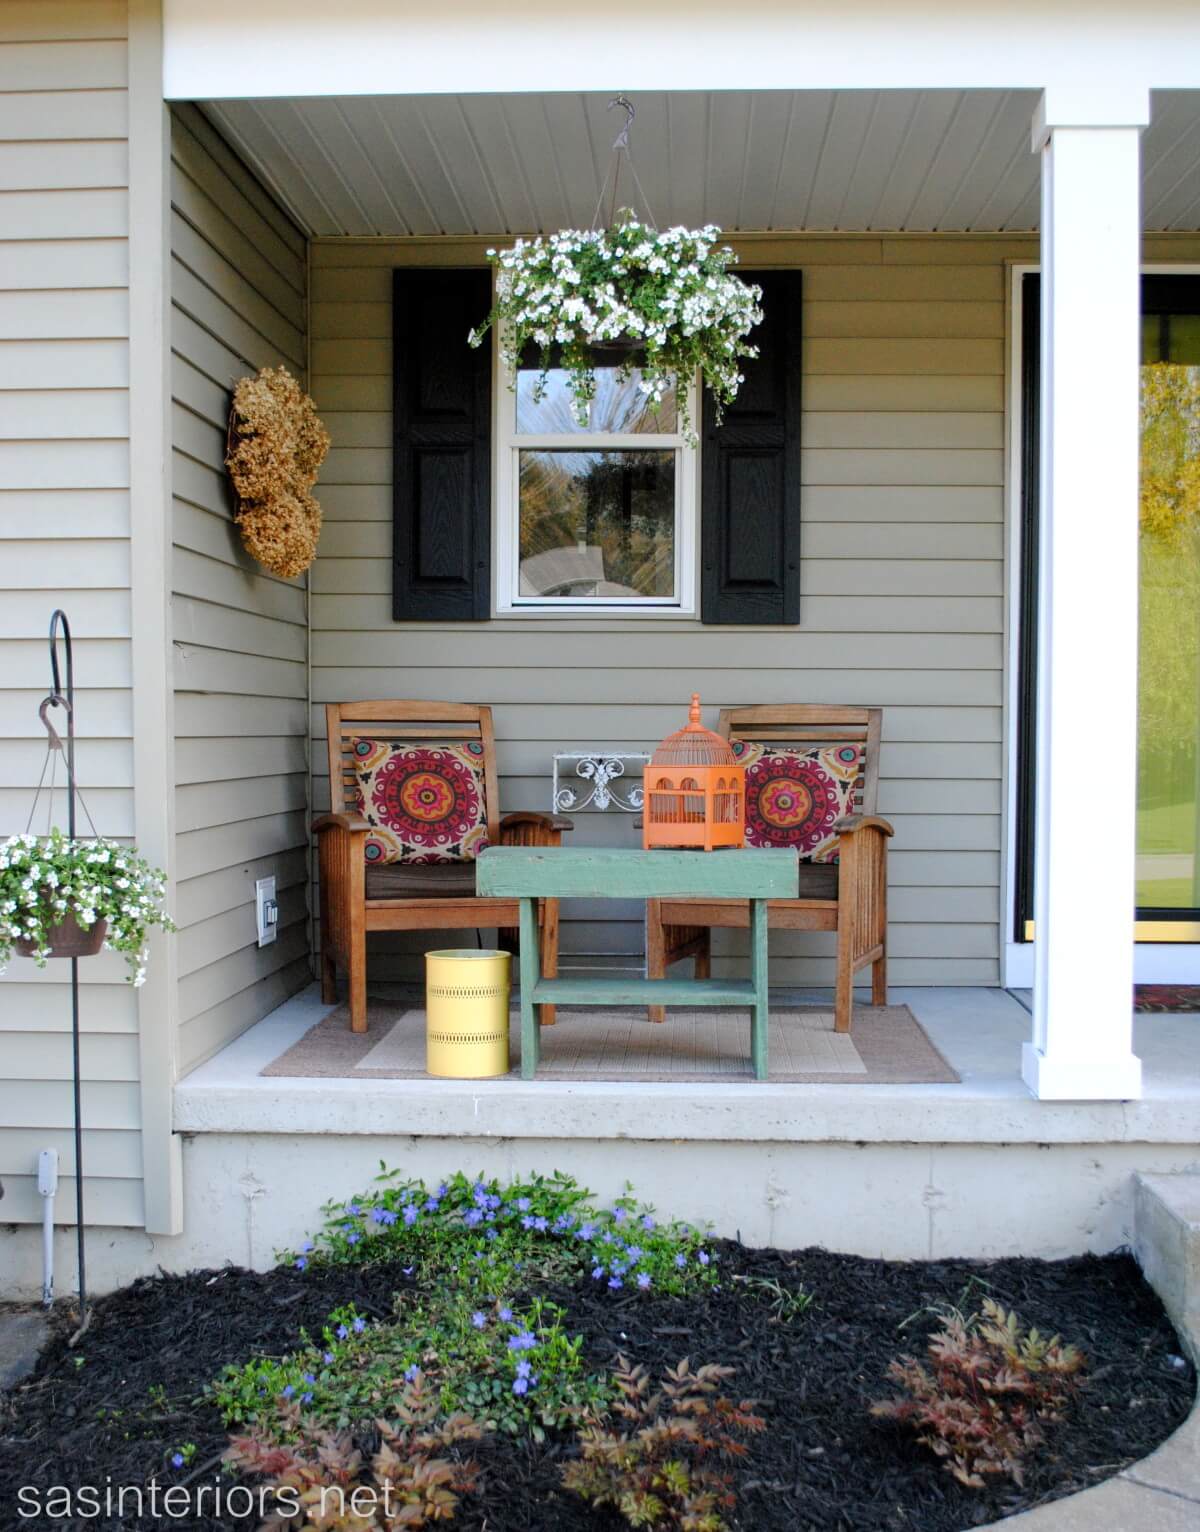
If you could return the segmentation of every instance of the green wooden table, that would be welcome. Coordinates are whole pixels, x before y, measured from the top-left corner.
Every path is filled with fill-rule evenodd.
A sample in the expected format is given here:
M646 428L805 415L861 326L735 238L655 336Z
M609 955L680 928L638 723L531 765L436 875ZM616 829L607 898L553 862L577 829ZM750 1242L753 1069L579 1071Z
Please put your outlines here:
M489 847L477 861L478 896L516 898L520 901L519 956L523 1078L533 1078L540 1056L540 1027L535 1007L543 1002L564 1005L675 1005L747 1008L752 1012L752 1063L757 1079L768 1077L768 899L794 897L798 884L797 850L729 849L715 852L547 847ZM643 979L621 977L541 978L539 973L536 904L538 898L732 898L750 901L750 980Z

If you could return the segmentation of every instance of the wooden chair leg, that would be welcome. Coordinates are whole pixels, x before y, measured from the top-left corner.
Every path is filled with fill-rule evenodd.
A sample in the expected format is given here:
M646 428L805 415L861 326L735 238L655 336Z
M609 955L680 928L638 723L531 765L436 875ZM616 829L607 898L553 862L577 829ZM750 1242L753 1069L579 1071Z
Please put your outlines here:
M702 951L696 954L695 963L694 978L704 980L711 978L712 936L711 928L706 928L704 935L704 945Z
M358 940L351 942L348 967L350 1024L353 1032L362 1033L367 1031L367 1013L366 948L365 933L361 933Z
M541 971L544 978L556 978L559 971L559 903L557 899L545 900L541 938ZM545 1026L554 1025L556 1020L556 1006L543 1003L540 1007L540 1025Z
M886 952L872 965L872 1005L882 1008L888 1004L887 993L887 960Z
M835 1031L839 1033L849 1033L851 1029L853 1006L853 984L854 974L849 929L839 921L837 936L837 960L835 994Z
M649 899L646 906L647 978L660 979L666 976L666 957L665 934L661 916L661 907L659 899ZM665 1007L651 1005L648 1009L648 1020L655 1023L664 1023L666 1018Z

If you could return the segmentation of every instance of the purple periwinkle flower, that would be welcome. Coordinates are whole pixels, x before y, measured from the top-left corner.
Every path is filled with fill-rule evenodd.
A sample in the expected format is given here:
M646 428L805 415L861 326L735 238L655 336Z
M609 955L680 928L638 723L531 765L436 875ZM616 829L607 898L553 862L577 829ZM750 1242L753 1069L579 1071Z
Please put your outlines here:
M420 1374L420 1368L417 1363L413 1363L404 1371L404 1378L406 1382L413 1382Z
M610 1289L619 1289L623 1287L623 1282L620 1276L615 1275L610 1277L607 1284Z
M707 1252L703 1250L700 1250L697 1256L697 1260L702 1267L707 1267L710 1262L710 1258Z
M415 1205L409 1205L404 1210L403 1219L406 1227L413 1227L419 1216L419 1211Z
M510 1338L508 1342L508 1349L515 1351L527 1350L536 1347L538 1343L534 1334L526 1330Z
M546 1231L548 1227L548 1219L543 1216L539 1216L533 1219L533 1227L540 1232Z
M303 1271L306 1269L308 1263L305 1257L301 1256L294 1262L296 1269Z
M686 1267L686 1256L680 1252L674 1259L674 1263L677 1268L682 1268Z
M360 1206L355 1202L350 1202L346 1208L346 1213L349 1215L358 1216L361 1212Z
M331 1365L336 1360L333 1352L325 1352L323 1355L323 1362L327 1365Z
M310 1372L305 1372L302 1377L302 1381L310 1385L315 1384L316 1380L314 1374Z
M307 1391L301 1395L301 1404L308 1404L312 1402L313 1398L313 1394L311 1391Z
M483 1214L481 1210L477 1208L470 1208L464 1215L464 1223L469 1227L476 1227L483 1219Z
M653 1217L647 1214L641 1220L643 1229L649 1232L653 1231L656 1227L656 1223Z
M306 1254L312 1252L314 1248L313 1241L305 1241L301 1247L301 1252Z
M521 1377L517 1377L512 1384L512 1391L515 1395L522 1396L528 1392L529 1384L528 1379Z
M652 1284L652 1280L650 1274L645 1272L640 1272L637 1276L637 1284L639 1288L644 1291L650 1288Z
M628 1217L627 1210L621 1207L617 1207L613 1213L614 1221L619 1224L625 1222Z
M512 1320L513 1312L508 1306L500 1308L498 1317L504 1322L508 1322Z
M531 1215L525 1215L521 1220L521 1225L523 1229L530 1230L534 1228L536 1224L535 1218Z
M474 1311L471 1316L471 1323L477 1329L481 1330L486 1327L487 1321L485 1314L480 1311Z
M336 1334L339 1339L346 1339L349 1334L349 1330L345 1324L340 1324L337 1330Z
M592 1274L593 1279L600 1279L604 1277L605 1273L604 1268L598 1265L593 1269Z
M431 1213L436 1212L440 1205L439 1201L435 1197L429 1197L426 1201L423 1206L424 1211Z
M489 1241L493 1241L498 1238L498 1231L494 1228L490 1228L485 1231L485 1238Z
M434 1194L436 1198L440 1199L444 1198L448 1190L448 1184L444 1182L439 1185Z
M356 1244L360 1241L361 1236L357 1232L347 1235L347 1243L352 1246Z
M289 1400L295 1392L294 1386L290 1383L282 1389L282 1397Z
M402 1268L403 1274L407 1276L413 1274L415 1268L413 1265L408 1267Z
M531 1208L531 1200L527 1197L522 1196L516 1200L515 1205L519 1211L526 1212Z
M362 1333L366 1327L366 1321L360 1317L356 1317L353 1322L353 1329L355 1333Z
M627 1246L627 1253L631 1261L636 1262L643 1254L641 1247L634 1245Z
M615 1276L621 1276L626 1272L627 1268L626 1263L614 1261L610 1266L611 1273Z
M185 1462L183 1455L179 1452L175 1452L171 1459L172 1466L178 1469L183 1467Z
M528 1378L531 1375L532 1369L531 1363L524 1359L517 1362L516 1373L518 1377Z

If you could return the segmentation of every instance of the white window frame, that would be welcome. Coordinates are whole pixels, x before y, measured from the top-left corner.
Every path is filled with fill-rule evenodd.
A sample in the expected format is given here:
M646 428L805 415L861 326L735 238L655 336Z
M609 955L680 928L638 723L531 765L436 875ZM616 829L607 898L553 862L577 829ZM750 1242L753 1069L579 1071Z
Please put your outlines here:
M622 433L518 434L516 427L517 394L500 359L497 340L493 363L494 394L493 410L495 529L495 588L494 609L497 616L595 615L612 614L694 619L698 613L698 447L688 446L681 429L671 433ZM519 519L519 453L521 449L595 451L610 449L672 450L676 455L675 494L674 593L673 597L561 597L527 596L520 594ZM698 422L699 391L694 379L688 389L688 411L693 422Z

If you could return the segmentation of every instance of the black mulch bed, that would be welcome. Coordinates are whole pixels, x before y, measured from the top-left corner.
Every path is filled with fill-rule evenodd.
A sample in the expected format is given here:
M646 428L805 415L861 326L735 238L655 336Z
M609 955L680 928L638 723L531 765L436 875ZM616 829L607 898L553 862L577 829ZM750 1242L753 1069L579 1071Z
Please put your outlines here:
M1090 1486L1152 1450L1188 1415L1196 1381L1158 1301L1127 1256L1087 1257L1052 1263L1025 1260L888 1263L820 1252L751 1251L725 1244L722 1291L683 1300L632 1295L620 1299L592 1284L555 1292L597 1367L609 1366L619 1350L655 1370L680 1359L733 1364L738 1372L729 1392L756 1400L769 1423L738 1470L739 1505L732 1525L760 1532L869 1532L874 1529L956 1532ZM352 1301L364 1315L387 1316L394 1292L410 1283L395 1266L253 1273L237 1270L142 1280L100 1302L77 1352L66 1348L65 1314L34 1378L0 1401L0 1527L51 1525L17 1518L17 1490L23 1485L146 1485L150 1481L212 1483L226 1438L214 1406L196 1398L225 1363L292 1350L301 1326L317 1331L333 1307ZM987 1292L1032 1324L1082 1345L1090 1362L1086 1392L1074 1417L1053 1428L1049 1454L1035 1466L1023 1495L1008 1485L977 1493L960 1488L931 1457L867 1413L870 1401L887 1394L886 1363L901 1350L920 1350L935 1322L923 1309L957 1300L973 1279L973 1304ZM502 1437L484 1443L477 1456L484 1466L483 1492L466 1500L455 1525L476 1532L584 1532L625 1526L560 1490L558 1471L568 1443L534 1444ZM776 1323L770 1301L728 1281L734 1272L804 1286L816 1300L800 1318ZM130 1518L53 1522L62 1532L163 1527L167 1521ZM207 1514L170 1520L177 1529L242 1529L251 1523ZM189 1441L196 1453L185 1471L165 1466L171 1451Z

